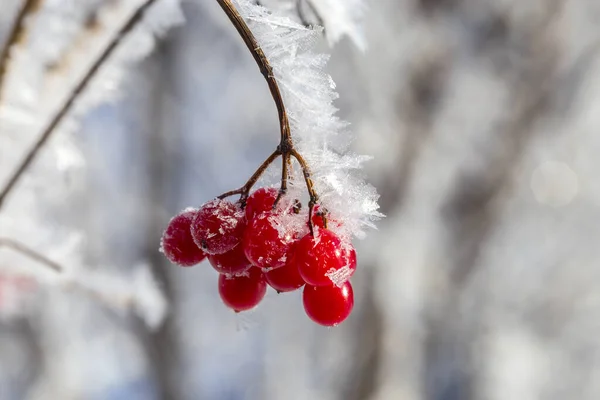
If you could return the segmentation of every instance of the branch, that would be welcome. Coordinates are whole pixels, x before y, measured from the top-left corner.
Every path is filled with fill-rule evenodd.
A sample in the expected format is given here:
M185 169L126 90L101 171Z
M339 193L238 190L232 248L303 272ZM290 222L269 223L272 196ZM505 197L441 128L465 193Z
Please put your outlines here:
M105 288L98 285L98 279L103 277L100 275L92 276L92 280L88 275L85 279L79 279L71 274L65 274L66 268L25 245L17 241L8 238L0 237L0 248L4 247L9 248L37 262L46 267L59 276L61 287L66 290L77 290L105 306L114 309L123 309L137 314L149 323L144 316L144 312L139 312L136 308L143 305L135 291L135 283L130 284L125 291L121 286L112 284L112 282L105 282Z
M279 150L275 150L259 167L255 172L242 187L225 193L217 197L220 199L223 199L230 196L237 195L237 194L241 195L240 202L244 207L250 190L260 177L274 160L282 154Z
M15 20L6 42L0 53L0 99L1 99L7 67L10 60L10 52L13 47L21 41L25 34L25 26L24 22L27 17L38 9L43 0L26 0Z
M131 32L136 25L142 18L144 12L157 0L145 0L138 8L123 27L119 31L112 41L91 67L71 93L63 106L57 113L32 147L28 152L9 179L7 184L0 192L0 211L4 202L24 173L35 159L40 151L45 145L55 131L57 127L72 108L75 102L101 67L110 57L121 41L127 34Z
M273 74L273 70L267 58L257 40L244 20L230 0L216 0L220 5L235 27L253 56L260 70L268 84L271 94L278 110L281 132L281 140L275 151L259 168L245 185L238 189L223 194L218 198L222 198L236 194L241 194L240 203L244 207L249 191L253 185L271 163L280 155L282 156L282 165L281 186L277 197L274 202L273 208L275 208L281 198L287 191L287 182L291 165L291 157L295 158L301 166L308 193L310 198L309 205L308 226L312 236L313 232L312 212L318 200L318 196L315 190L308 165L302 156L294 147L291 135L291 131L287 114L279 86ZM327 228L327 217L323 215L323 223Z
M51 260L42 254L36 251L21 243L8 238L0 238L0 247L4 246L22 254L42 264L55 272L61 273L64 269L61 265Z

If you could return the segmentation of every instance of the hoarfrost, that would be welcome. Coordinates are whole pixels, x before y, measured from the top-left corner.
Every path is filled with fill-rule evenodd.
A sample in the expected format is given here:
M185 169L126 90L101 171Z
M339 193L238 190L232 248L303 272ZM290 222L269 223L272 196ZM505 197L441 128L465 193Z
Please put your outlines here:
M326 272L325 276L326 276L331 280L334 285L341 288L345 282L347 282L352 275L352 271L348 265L346 265L341 268L336 270L337 269L332 268Z
M274 74L281 88L284 102L288 112L293 138L297 148L309 164L315 188L320 198L320 202L326 209L335 210L343 224L338 233L345 237L363 237L365 227L373 227L373 222L383 216L378 211L378 195L373 187L364 182L358 171L367 158L347 151L352 138L347 129L348 124L336 116L337 110L332 102L339 96L334 90L333 79L323 71L329 56L315 53L311 49L321 33L321 28L307 28L286 17L276 16L263 7L255 5L245 0L236 0L236 6L249 25L273 68ZM294 197L304 190L302 173L295 168L290 187L289 196Z

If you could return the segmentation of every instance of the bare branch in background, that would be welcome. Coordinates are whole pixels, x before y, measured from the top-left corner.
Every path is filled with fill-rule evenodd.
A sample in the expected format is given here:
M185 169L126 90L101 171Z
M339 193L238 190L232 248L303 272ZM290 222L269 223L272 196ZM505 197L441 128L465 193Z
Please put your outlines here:
M325 34L325 29L324 22L322 18L317 11L314 6L310 1L296 0L296 11L300 19L301 23L307 27L311 27L315 24L309 22L308 17L302 8L302 4L305 3L309 7L311 12L315 17L317 21L316 25L323 26L323 34Z
M0 100L2 96L3 85L7 68L9 62L11 49L18 43L20 42L25 35L25 19L37 10L38 10L43 0L26 0L17 16L7 39L0 53Z
M72 108L74 104L103 64L107 61L125 36L133 30L133 29L142 18L145 12L157 0L145 0L132 15L127 22L119 31L111 42L94 63L69 96L65 103L53 118L35 143L10 177L7 184L0 192L0 211L4 202L24 173L29 167L55 131L57 127Z
M0 247L4 247L9 248L30 258L38 262L52 270L59 273L65 269L61 265L51 260L42 254L17 241L7 238L0 238Z

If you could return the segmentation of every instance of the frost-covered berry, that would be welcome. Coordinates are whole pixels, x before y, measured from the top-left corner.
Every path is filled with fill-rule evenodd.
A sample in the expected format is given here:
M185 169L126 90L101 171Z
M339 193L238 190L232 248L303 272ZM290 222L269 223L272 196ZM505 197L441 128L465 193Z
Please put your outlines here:
M237 312L244 311L254 308L262 300L266 293L266 283L263 274L259 268L250 268L245 274L236 276L220 275L218 285L220 297L225 305Z
M246 202L245 211L246 220L251 221L255 217L265 212L271 211L273 207L275 201L278 195L278 189L268 187L264 187L258 189L251 194L248 198Z
M292 248L287 256L287 260L284 266L270 270L264 273L267 283L274 289L279 292L288 292L293 291L303 286L305 283L298 271L297 265L294 258L294 253Z
M222 254L234 248L241 240L245 226L245 222L244 213L239 206L226 200L217 199L206 203L200 208L191 226L191 230L192 236L196 244L207 254Z
M237 275L243 273L249 269L252 265L245 255L242 244L240 243L231 250L222 254L209 255L208 260L215 270L222 274L229 275Z
M327 286L333 284L341 287L353 274L356 268L356 254L351 244L344 242L334 233L327 229L317 229L314 236L308 234L298 241L295 253L295 257L299 273L307 284L315 286Z
M285 223L280 214L269 212L264 212L251 220L248 225L244 233L243 245L246 256L252 264L266 270L281 267L286 263L287 257L291 245L295 240L297 234L293 227Z
M340 287L334 285L324 286L318 286L306 285L303 291L303 304L306 314L315 322L321 325L328 326L335 326L344 321L350 315L354 304L352 285L348 280Z
M160 251L164 253L168 260L178 265L187 267L195 265L201 262L207 256L195 243L192 237L190 228L193 221L197 214L197 209L188 208L172 218L164 232L161 241Z

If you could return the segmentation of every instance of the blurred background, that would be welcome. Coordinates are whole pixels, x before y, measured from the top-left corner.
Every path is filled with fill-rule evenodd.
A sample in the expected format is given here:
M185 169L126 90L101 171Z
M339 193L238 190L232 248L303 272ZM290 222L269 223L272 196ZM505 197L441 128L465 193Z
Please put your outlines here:
M324 38L318 50L332 53L328 71L337 83L339 115L352 124L354 151L375 157L367 165L367 180L378 188L384 218L365 240L356 241L359 266L354 278L355 310L348 320L332 330L317 326L303 314L300 292L278 295L271 290L257 310L235 316L218 298L216 273L206 262L188 270L169 264L158 251L159 238L171 215L188 206L196 206L243 183L278 142L278 117L266 85L247 49L214 0L189 0L180 5L186 22L169 30L146 58L132 66L120 84L120 94L79 114L58 131L0 210L0 239L18 240L63 267L64 277L8 246L0 247L0 399L108 399L224 399L465 400L600 399L600 178L600 59L600 2L593 0L382 0L370 1L361 23L368 48L363 53L349 32L331 48ZM6 73L0 121L0 183L4 181L44 123L41 109L55 112L55 106L40 107L37 98L55 99L57 85L42 85L21 69ZM50 16L63 6L62 25L27 19L31 37L77 32L82 25L95 27L90 10L132 2L96 0L80 4L48 0L37 5ZM0 44L5 42L23 1L0 0ZM45 70L61 69L49 60L61 51L32 44L23 65L39 61ZM43 90L27 90L15 83L20 79ZM282 10L297 18L297 10L288 3Z

